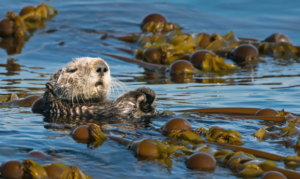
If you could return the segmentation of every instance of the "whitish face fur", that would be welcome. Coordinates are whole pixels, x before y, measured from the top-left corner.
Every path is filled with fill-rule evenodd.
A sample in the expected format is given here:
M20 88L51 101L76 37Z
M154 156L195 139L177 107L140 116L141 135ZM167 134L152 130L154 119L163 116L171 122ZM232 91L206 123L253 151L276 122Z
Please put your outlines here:
M97 101L101 101L106 99L110 89L111 79L110 71L109 67L105 61L100 58L83 57L81 58L75 58L72 62L68 63L65 67L58 71L52 76L52 80L53 92L57 97L61 99L70 101L73 103L85 102L90 100Z

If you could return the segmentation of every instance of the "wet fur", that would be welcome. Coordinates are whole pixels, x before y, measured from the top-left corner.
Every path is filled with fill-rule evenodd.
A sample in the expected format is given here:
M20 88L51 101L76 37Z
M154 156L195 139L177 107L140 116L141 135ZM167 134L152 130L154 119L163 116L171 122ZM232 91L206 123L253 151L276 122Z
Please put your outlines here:
M139 88L134 91L130 91L123 94L115 101L107 99L112 84L112 80L109 68L105 61L100 58L94 58L84 57L75 59L63 68L57 71L51 76L50 80L46 85L44 97L43 99L44 111L47 115L52 116L92 117L113 120L120 118L131 118L137 117L139 113L148 114L156 114L155 105L156 95L154 91L146 87ZM107 66L107 70L102 77L96 69L100 66Z

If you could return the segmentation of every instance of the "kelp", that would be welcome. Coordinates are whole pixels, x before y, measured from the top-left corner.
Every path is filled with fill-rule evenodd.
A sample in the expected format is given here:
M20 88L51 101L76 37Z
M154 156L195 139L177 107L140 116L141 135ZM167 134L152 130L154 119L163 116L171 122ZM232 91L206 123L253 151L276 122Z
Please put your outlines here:
M206 136L207 140L214 142L223 143L225 143L237 145L242 145L243 143L239 138L241 137L240 133L237 131L230 130L228 129L226 130L217 126L214 126L210 128L208 132L206 132Z
M46 172L44 168L40 165L32 160L28 159L22 162L23 174L23 178L33 178L48 179L47 173Z
M129 139L124 136L122 136L110 135L109 138L118 142L123 145L127 146L128 149L134 151L137 156L138 159L143 160L153 160L166 164L168 168L172 168L172 161L170 157L170 155L174 155L176 156L182 152L183 152L189 155L193 153L190 150L183 146L175 145L171 143L156 141L158 140L148 139L140 140L136 141L131 139Z
M226 144L211 142L208 141L205 143L218 146L229 149L236 151L240 151L244 152L249 153L257 157L260 157L266 159L278 161L284 161L285 159L286 158L278 155L265 152L254 149L248 148L243 147L234 145Z
M193 131L197 134L201 136L201 135L205 135L206 134L208 130L205 128L201 127L196 129Z
M60 179L93 179L81 171L82 170L78 167L73 165L71 166L69 166L63 163L54 163L50 165L46 165L42 166L48 171L46 172L50 172L51 173L46 173L50 176L48 177L54 176ZM56 172L58 171L52 169L48 170L46 169L49 167L54 167L52 166L60 168L59 172ZM37 176L36 178L38 178Z
M242 42L239 38L235 36L234 31L230 31L230 32L222 37L225 39L227 43L230 47L230 48L234 48L242 44Z
M203 152L214 156L214 157L219 164L227 166L233 171L244 177L256 177L261 176L263 172L270 171L270 167L274 170L278 171L291 178L299 177L300 173L285 169L278 168L276 163L271 160L280 161L284 161L286 165L297 165L300 160L298 156L294 157L292 156L284 157L253 149L246 148L227 144L223 144L212 142L203 141L199 137L195 137L194 133L190 131L188 132L179 132L173 131L169 136L172 141L167 141L161 142L154 140L150 139L146 139L141 141L137 141L129 139L124 136L110 136L108 137L119 142L124 145L129 145L128 149L135 151L138 155L142 153L137 149L142 142L150 142L154 144L155 154L153 160L160 162L166 163L168 167L172 167L171 155L177 156L181 156L183 155L178 155L180 151L184 152L184 155L190 155L195 153L183 146L192 144L190 145L203 146L197 150L197 152ZM238 152L227 151L223 149L217 150L208 145L210 145L215 145L233 150ZM268 159L269 160L262 161L256 158L259 157ZM146 148L148 151L150 147L146 145ZM207 145L203 145L205 142ZM149 157L145 158L149 160Z
M142 154L141 149L142 145L146 142L151 142L155 143L157 149L157 153L159 153L153 158L164 158L168 157L172 154L174 154L178 151L181 151L186 152L190 154L191 152L186 147L172 144L173 143L161 142L156 140L148 139L143 139L145 140L137 141L136 142L137 146L133 146L136 145L133 143L130 147L129 145L128 149L133 150L137 154L141 156L145 155L146 154Z
M192 34L186 34L179 31L175 31L174 33L170 33L170 35L166 37L167 36L157 35L149 36L149 34L142 36L138 43L143 47L137 50L136 54L136 58L144 60L148 62L152 62L147 57L145 54L149 48L156 48L160 50L162 64L169 65L176 61L180 59L186 58L184 54L190 54L194 53L197 49L197 43L199 37ZM203 63L203 70L210 70L214 71L227 70L234 70L238 68L235 65L226 63L223 58L215 55L211 55L206 57L205 61ZM225 36L225 37L230 40L233 34ZM220 35L216 37L222 38ZM213 50L209 47L208 48L209 50Z
M53 17L59 12L56 9L49 5L45 5L42 1L40 6L29 6L23 7L24 11L21 16L11 11L8 11L3 21L9 21L9 23L4 23L2 28L9 32L0 35L4 37L2 40L0 37L0 47L6 50L8 55L12 55L21 53L22 49L24 46L25 42L29 40L32 35L33 37L33 32L38 28L45 28L46 21L50 20ZM25 14L23 13L26 11L30 11Z
M57 14L58 11L54 8L52 6L46 5L42 2L41 1L41 5L37 7L35 6L31 11L26 14L22 16L20 16L15 13L11 11L8 11L5 17L7 19L11 21L13 25L13 36L17 38L19 38L24 36L29 33L28 32L29 29L33 29L41 26L37 23L30 23L26 21L38 21L47 19Z
M160 114L163 116L171 115L175 115L175 113L169 110L165 110Z
M19 98L17 94L13 93L9 94L11 95L1 96L0 97L0 102L11 102L17 100L19 100Z
M30 179L28 178L37 179L49 179L50 175L52 179L52 177L55 176L55 178L64 179L92 179L81 171L78 167L74 166L69 166L63 163L56 163L49 165L41 165L32 160L28 159L27 159L21 162L17 161L9 161L5 163L0 167L1 173L2 177L5 176L4 178L16 178L16 175L18 179L19 178ZM4 170L1 170L2 166L6 165ZM47 167L52 167L52 170ZM53 171L53 167L57 169L54 169Z
M208 144L216 145L219 146L236 151L241 151L245 153L245 152L257 157L259 157L270 160L278 161L282 161L287 165L298 165L300 164L300 160L299 156L291 156L285 157L274 154L269 153L261 151L255 149L247 148L239 146L232 145L226 144L220 144L209 142L205 142Z
M266 129L262 128L259 129L254 135L254 136L259 138L260 139L265 140L271 138L273 139L283 137L298 137L300 133L300 129L298 127L296 123L296 120L292 121L291 121L284 127L279 127L273 126ZM279 115L284 115L283 113L279 113ZM283 112L282 110L281 112Z
M230 31L229 33L223 36L222 36L217 33L213 34L211 38L213 39L211 43L206 46L205 49L215 52L220 51L230 51L242 44L250 44L255 46L258 47L259 43L252 39L248 39L240 38L236 37L233 31Z
M266 130L263 128L262 128L258 129L258 131L253 135L256 137L260 139L265 140L269 138L271 134Z
M298 156L287 156L285 159L284 163L286 164L284 165L295 166L299 166L300 164L300 157Z
M227 113L238 114L253 115L259 110L261 109L259 108L253 108L235 107L226 107L222 108L212 108L194 109L183 110L175 111L176 112L189 112L196 113L194 112L205 113Z
M168 146L164 144L163 143L156 140L148 139L147 139L140 141L136 141L136 143L133 143L129 149L135 151L137 155L141 156L139 157L156 158L164 158L168 156L169 154ZM149 146L149 142L150 144L153 143L154 149L154 151L152 148L152 151L150 146ZM150 155L146 152L152 152L152 155Z
M108 56L113 57L126 62L138 64L138 65L150 70L164 70L168 68L168 66L164 65L160 65L144 62L133 58L129 58L117 55L105 53L102 53L94 51L84 49L80 49L80 50L93 53L100 54L106 56Z
M206 48L206 49L214 52L217 51L226 50L230 50L231 48L227 41L221 36L217 33L215 33L212 38L214 39Z
M283 42L273 43L261 42L255 39L247 38L240 38L235 35L233 31L230 31L227 35L222 36L216 33L211 36L205 33L196 34L190 33L184 33L180 31L180 28L170 28L174 26L169 26L162 22L153 22L153 21L146 24L143 28L144 34L141 35L138 44L143 47L136 51L136 58L151 63L170 65L174 62L178 60L184 59L188 60L190 55L197 50L203 48L214 52L221 57L209 55L203 63L203 71L235 70L238 68L235 65L226 63L222 57L231 58L235 62L237 58L233 52L236 47L243 44L248 44L252 45L259 50L261 54L266 54L271 55L277 58L282 57L286 59L288 58L295 57L298 53L298 48L289 43ZM149 48L158 48L161 54L161 58L158 63L158 60L153 61L146 56L145 53ZM238 62L241 66L246 64L254 65L258 62L265 62L258 58L258 55L254 57L250 55L242 58L242 63ZM129 38L129 36L124 37L124 39L130 39L133 43L138 37L135 32L134 38ZM283 121L283 118L274 118L275 121ZM272 119L264 116L264 120L274 120ZM205 45L201 44L201 40L205 41Z
M151 21L147 23L142 27L142 28L143 31L148 32L154 32L152 33L159 32L169 32L174 30L178 30L182 28L178 24L174 23L167 23Z
M197 151L197 152L201 152L209 154L213 156L214 156L214 154L218 151L216 149L210 146L207 145L203 147L198 150Z
M158 45L158 49L161 51L162 55L162 58L163 64L169 65L175 61L180 59L180 58L185 52L181 49L171 44L165 43L163 44L159 46Z
M210 53L208 53L205 57L205 58L202 64L202 70L216 71L227 70L236 70L237 68L237 66L232 64L226 63L224 59L223 58L216 55L214 55Z
M249 161L258 159L253 155L248 153L247 153L239 151L231 155L230 153L230 158L228 159L227 164L231 169L236 169L236 168L239 164L248 162Z
M191 131L185 132L172 131L169 135L169 138L172 140L178 141L179 140L181 141L186 140L191 142L195 144L203 143L204 141L200 136L195 133Z
M83 173L78 167L74 166L70 166L69 168L65 169L61 175L60 175L59 179L92 179L92 178Z
M83 125L78 127L73 130L71 134L73 139L80 143L88 144L87 145L87 147L91 149L93 149L97 148L103 144L103 143L107 138L105 134L101 131L100 127L96 124L91 124L87 125Z
M281 137L286 137L286 136L290 137L297 137L299 135L300 131L300 130L297 126L295 122L296 121L290 121L286 127L282 128L282 130L277 134Z
M160 60L162 64L169 65L178 60L183 58L184 57L186 52L184 50L177 46L175 46L169 43L165 43L157 44L156 43L154 44L145 46L145 48L140 49L136 51L136 58L149 62L152 62L153 64L152 60L148 59L146 55L145 54L147 51L148 50L152 48L157 48L161 54L161 60ZM189 49L185 49L188 51L189 51Z
M42 98L42 96L36 95L27 96L26 98L20 99L19 98L17 94L13 93L11 94L6 96L0 97L0 102L2 102L2 106L8 106L27 107L31 107L35 101L41 98Z
M214 156L218 162L219 163L227 166L233 171L244 177L258 177L262 175L264 171L261 167L262 165L266 166L277 167L277 164L273 161L269 160L263 161L258 160L255 156L249 153L247 153L239 151L234 153L229 151L223 150L217 150L219 151L215 152Z
M23 20L20 16L15 13L11 11L8 11L5 17L6 19L10 20L13 24L13 36L17 38L23 37L24 36L28 33L27 30L27 29Z
M177 35L169 37L168 42L173 45L177 48L182 50L186 53L191 54L196 51L196 45L195 40L193 36L193 34L180 34L182 35Z
M166 65L170 65L174 62L181 59L189 59L189 56L186 54L192 54L196 49L195 44L191 38L193 37L189 36L186 38L191 39L190 45L185 45L178 42L174 42L174 41L178 41L176 39L186 35L182 35L180 36L175 38L172 43L153 44L140 49L136 51L136 58L149 62L152 62L152 60L148 58L145 54L148 50L152 48L156 48L158 49L160 54L161 54L161 60L160 58L161 63ZM202 70L209 71L233 70L236 70L237 68L235 65L227 63L225 61L223 58L216 55L211 54L207 54L205 57L204 61L202 63Z
M154 34L148 33L150 34L145 34L141 36L137 42L143 49L147 48L155 44L158 46L161 44L165 43L167 41L168 37L160 34Z
M57 14L58 12L55 8L49 5L47 5L42 2L41 2L39 6L33 6L33 8L31 8L29 12L20 17L24 20L29 21L39 21L43 20L48 19Z
M63 163L53 163L52 165L58 166L59 167L63 169L64 170L69 168L69 166Z
M285 59L295 58L297 55L298 51L297 47L296 47L290 43L285 42L281 42L273 43L264 42L259 45L259 50L260 54L266 55L273 56L276 58L280 58Z
M281 173L287 177L289 179L296 179L300 178L300 173L295 171L285 169L272 166L271 165L261 164L260 166L265 172L270 171L276 171Z
M95 124L90 124L89 128L89 132L90 138L88 143L88 147L91 148L96 148L103 144L103 142L107 139L106 135L102 132L99 126Z
M250 108L231 107L227 108L214 108L194 109L184 110L174 111L177 112L182 112L201 113L215 113L236 114L249 115L253 115L259 110L261 109L257 108ZM282 116L280 113L280 116L230 116L231 118L250 119L259 119L263 120L268 121L282 122L288 120L296 120L296 118L299 115L288 112L284 112L283 110Z
M202 34L197 35L184 33L179 30L175 30L167 34L153 33L154 34L149 33L142 35L138 41L138 44L143 47L136 50L135 54L136 58L153 64L157 64L172 65L175 61L183 59L189 60L191 55L197 50L200 49L199 42L205 36ZM226 57L229 58L230 54L232 54L232 50L237 46L241 44L251 44L255 42L242 40L235 36L233 30L231 32L221 37L218 33L214 34L212 38L214 39L205 49L215 52L224 51ZM216 55L207 55L201 66L203 71L216 71L233 70L237 70L237 66L226 62L223 58ZM151 60L146 54L149 50L155 48L158 54L155 57L160 59ZM252 61L254 58L250 56L246 58L246 61ZM255 58L256 62L257 61L262 61L260 60ZM123 57L115 57L116 58L120 59Z
M194 40L197 46L197 48L207 48L205 47L211 43L211 35L203 32L204 33L196 34L195 36L195 40Z

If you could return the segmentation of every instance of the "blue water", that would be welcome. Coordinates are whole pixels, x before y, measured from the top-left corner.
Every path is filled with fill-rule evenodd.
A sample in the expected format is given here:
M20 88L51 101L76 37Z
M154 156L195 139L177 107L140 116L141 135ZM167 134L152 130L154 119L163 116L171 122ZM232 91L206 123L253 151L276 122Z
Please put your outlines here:
M93 33L86 33L84 29L117 33L132 32L140 32L139 24L146 15L155 12L161 13L168 17L169 21L177 23L184 27L184 32L206 32L211 34L216 32L223 35L233 30L237 36L263 40L272 33L279 32L286 34L291 40L294 45L300 45L299 23L300 1L261 1L255 0L233 1L135 1L131 0L117 1L100 1L54 0L44 2L60 10L59 14L46 24L45 29L37 29L34 34L24 45L20 54L8 55L4 49L0 49L0 84L0 95L5 96L11 93L16 93L21 97L32 95L42 95L45 83L49 80L50 75L74 58L84 56L101 56L108 62L113 76L123 82L126 86L125 91L132 90L142 86L148 86L157 92L157 107L158 111L214 107L243 107L283 109L296 113L300 113L299 104L300 66L297 60L285 60L268 57L263 58L267 63L260 63L257 68L251 70L241 69L237 72L223 75L212 73L195 76L191 83L173 83L167 74L152 78L146 74L144 69L135 64L128 63L109 57L105 57L89 51L110 53L133 58L134 55L119 51L109 46L105 46L100 39L101 34ZM199 172L186 169L183 159L174 159L171 171L167 170L162 164L152 161L139 161L131 151L113 141L108 140L100 147L93 150L87 149L86 145L77 143L70 136L68 131L57 131L43 127L50 122L41 115L32 113L29 107L21 108L0 108L0 162L15 159L22 160L28 157L26 153L32 150L39 150L50 154L54 152L61 157L55 157L54 161L39 161L39 163L46 164L59 161L71 165L75 163L87 174L94 178L138 178L237 178L228 168L218 167L214 173ZM203 118L190 116L185 118L190 119L194 128L199 127L204 127L208 128L214 125L239 130L243 136L244 146L252 147L284 156L297 154L293 148L286 148L282 143L271 141L259 142L252 135L261 127L265 127L272 124L251 120L225 120L208 116ZM17 12L26 5L40 4L38 0L0 0L0 18L4 17L8 9ZM130 44L112 39L106 39L105 42L116 45L137 48L137 44ZM108 127L114 127L125 131L128 125L128 131L135 132L131 124L118 125L113 123ZM6 65L9 58L15 59L15 63L20 65L20 70L10 69ZM151 125L160 128L170 117L155 120ZM120 94L116 93L109 97L114 100ZM140 128L150 130L141 124Z

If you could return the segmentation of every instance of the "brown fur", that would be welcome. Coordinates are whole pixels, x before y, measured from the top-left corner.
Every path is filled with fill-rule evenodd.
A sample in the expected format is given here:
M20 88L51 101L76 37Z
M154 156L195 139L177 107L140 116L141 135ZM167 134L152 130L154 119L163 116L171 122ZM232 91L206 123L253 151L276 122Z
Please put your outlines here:
M155 105L156 95L154 91L146 87L139 88L134 91L127 92L120 96L116 101L108 100L107 97L111 88L112 79L109 68L106 62L100 58L94 58L84 57L82 58L78 58L71 62L65 67L57 71L51 76L50 80L46 85L44 97L43 99L44 111L48 116L71 116L104 118L114 120L121 118L136 117L138 113L151 114L156 114ZM106 72L99 72L99 67L102 69L106 68Z

